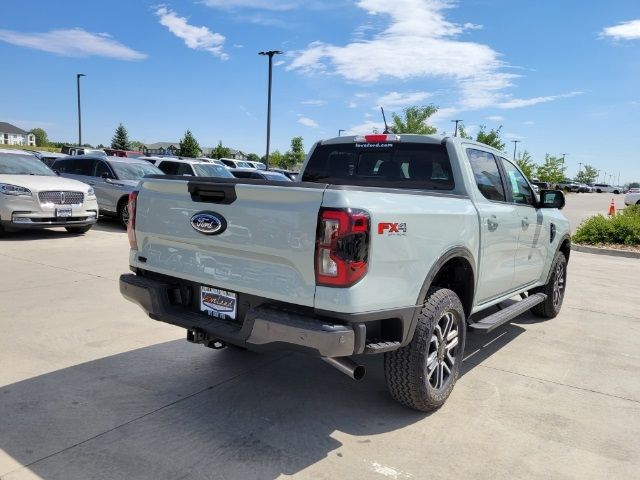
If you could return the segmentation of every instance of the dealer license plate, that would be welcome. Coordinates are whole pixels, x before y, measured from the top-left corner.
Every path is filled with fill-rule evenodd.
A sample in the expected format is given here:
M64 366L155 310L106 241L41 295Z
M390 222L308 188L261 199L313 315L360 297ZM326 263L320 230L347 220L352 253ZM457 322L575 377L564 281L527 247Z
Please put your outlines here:
M237 311L237 294L232 292L211 287L201 286L200 305L200 311L206 313L210 316L222 319L235 320Z
M71 217L72 215L72 209L70 208L56 208L55 213L56 211L56 217L63 218Z

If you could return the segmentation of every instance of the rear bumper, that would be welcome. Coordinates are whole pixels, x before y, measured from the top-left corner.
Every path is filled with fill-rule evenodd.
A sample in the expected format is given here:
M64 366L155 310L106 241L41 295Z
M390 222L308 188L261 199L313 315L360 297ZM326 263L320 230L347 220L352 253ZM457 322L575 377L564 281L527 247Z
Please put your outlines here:
M120 276L120 291L125 298L138 305L153 319L185 328L206 344L202 339L219 340L256 350L294 349L325 357L340 357L363 353L380 353L368 347L367 325L371 326L369 333L374 334L382 321L388 319L398 326L397 336L409 331L415 308L411 307L391 313L387 312L369 312L365 314L333 314L329 312L315 313L313 309L295 308L291 305L274 304L265 299L258 301L251 299L251 306L245 311L241 322L226 321L209 317L175 302L176 296L180 296L180 286L165 281L134 274L125 274ZM402 343L398 340L392 347L397 348Z
M139 305L151 318L188 329L208 336L211 340L217 339L258 350L264 350L282 348L298 348L325 357L333 357L348 356L354 354L356 339L354 329L349 326L333 324L299 314L264 306L253 308L248 311L241 325L209 317L171 304L167 293L172 285L132 274L125 274L120 277L120 291L125 298Z

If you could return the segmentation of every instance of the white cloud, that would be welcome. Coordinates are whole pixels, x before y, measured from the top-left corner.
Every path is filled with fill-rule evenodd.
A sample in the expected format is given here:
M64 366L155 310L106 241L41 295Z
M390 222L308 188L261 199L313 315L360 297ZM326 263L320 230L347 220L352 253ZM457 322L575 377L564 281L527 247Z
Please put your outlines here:
M350 101L347 106L351 109L354 109L358 107L358 104L354 101Z
M536 123L533 121L526 121L522 123L525 125L533 125Z
M273 64L273 66L278 67L284 65L286 62L282 60L278 60L280 61L275 61Z
M0 30L0 40L15 45L70 57L81 57L98 56L126 60L143 60L147 55L132 49L114 40L109 34L88 32L80 28L64 29L41 33L22 33L10 30Z
M628 21L611 27L604 28L600 35L604 37L610 37L616 40L633 40L640 39L640 19Z
M361 124L353 126L347 130L346 135L362 135L371 133L375 131L379 132L383 132L385 127L383 121L375 121L367 120Z
M174 11L170 10L163 6L156 8L155 14L160 18L160 24L166 27L173 34L184 41L187 47L196 50L206 51L223 60L228 59L228 55L223 52L223 45L225 41L225 37L218 33L213 32L206 27L199 27L191 25L187 22L187 18L178 16Z
M497 116L491 116L487 117L487 120L498 122L503 121L504 119L504 117L496 115Z
M315 121L314 120L299 114L298 117L298 122L303 125L312 128L318 128L319 124Z
M294 1L270 0L202 0L204 4L211 7L225 9L251 8L256 9L279 11L285 11L294 9L299 6L299 2Z
M501 102L496 105L498 108L509 109L520 108L553 101L559 99L563 98L567 98L577 96L583 94L584 92L575 91L577 92L569 92L571 93L557 95L536 97L527 99L509 99L505 101Z
M411 92L406 92L402 93L394 91L386 94L379 98L378 101L379 105L385 108L391 109L405 106L418 104L431 96L431 94L423 91ZM379 108L378 106L373 108Z
M311 100L307 100L300 102L304 105L313 106L323 106L327 104L327 100L313 99Z

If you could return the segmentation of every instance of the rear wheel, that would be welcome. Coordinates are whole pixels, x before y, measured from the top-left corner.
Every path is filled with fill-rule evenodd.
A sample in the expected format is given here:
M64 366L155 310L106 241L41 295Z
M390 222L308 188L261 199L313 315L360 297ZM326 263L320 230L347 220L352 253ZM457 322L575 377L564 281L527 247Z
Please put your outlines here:
M126 198L121 200L118 206L117 215L122 227L126 229L128 225L129 219L128 201Z
M552 265L552 272L547 284L541 287L534 289L532 293L543 293L547 295L545 301L531 308L531 312L538 316L546 318L555 318L561 309L564 297L566 287L567 263L565 256L562 252L557 252Z
M83 226L65 227L65 228L69 233L78 234L83 234L89 231L93 226L94 225L85 225L87 226Z
M446 289L431 290L419 315L414 336L409 344L399 349L384 354L384 366L386 382L390 393L395 400L411 408L425 412L437 409L443 405L453 389L459 374L462 361L465 341L465 314L459 298L453 291Z

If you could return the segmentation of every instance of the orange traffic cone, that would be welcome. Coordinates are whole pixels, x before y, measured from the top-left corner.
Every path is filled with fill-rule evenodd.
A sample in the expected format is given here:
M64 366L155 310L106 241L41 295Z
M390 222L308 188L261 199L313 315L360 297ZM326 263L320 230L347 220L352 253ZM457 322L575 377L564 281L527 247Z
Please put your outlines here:
M615 203L613 197L609 208L608 215L611 216L615 216Z

